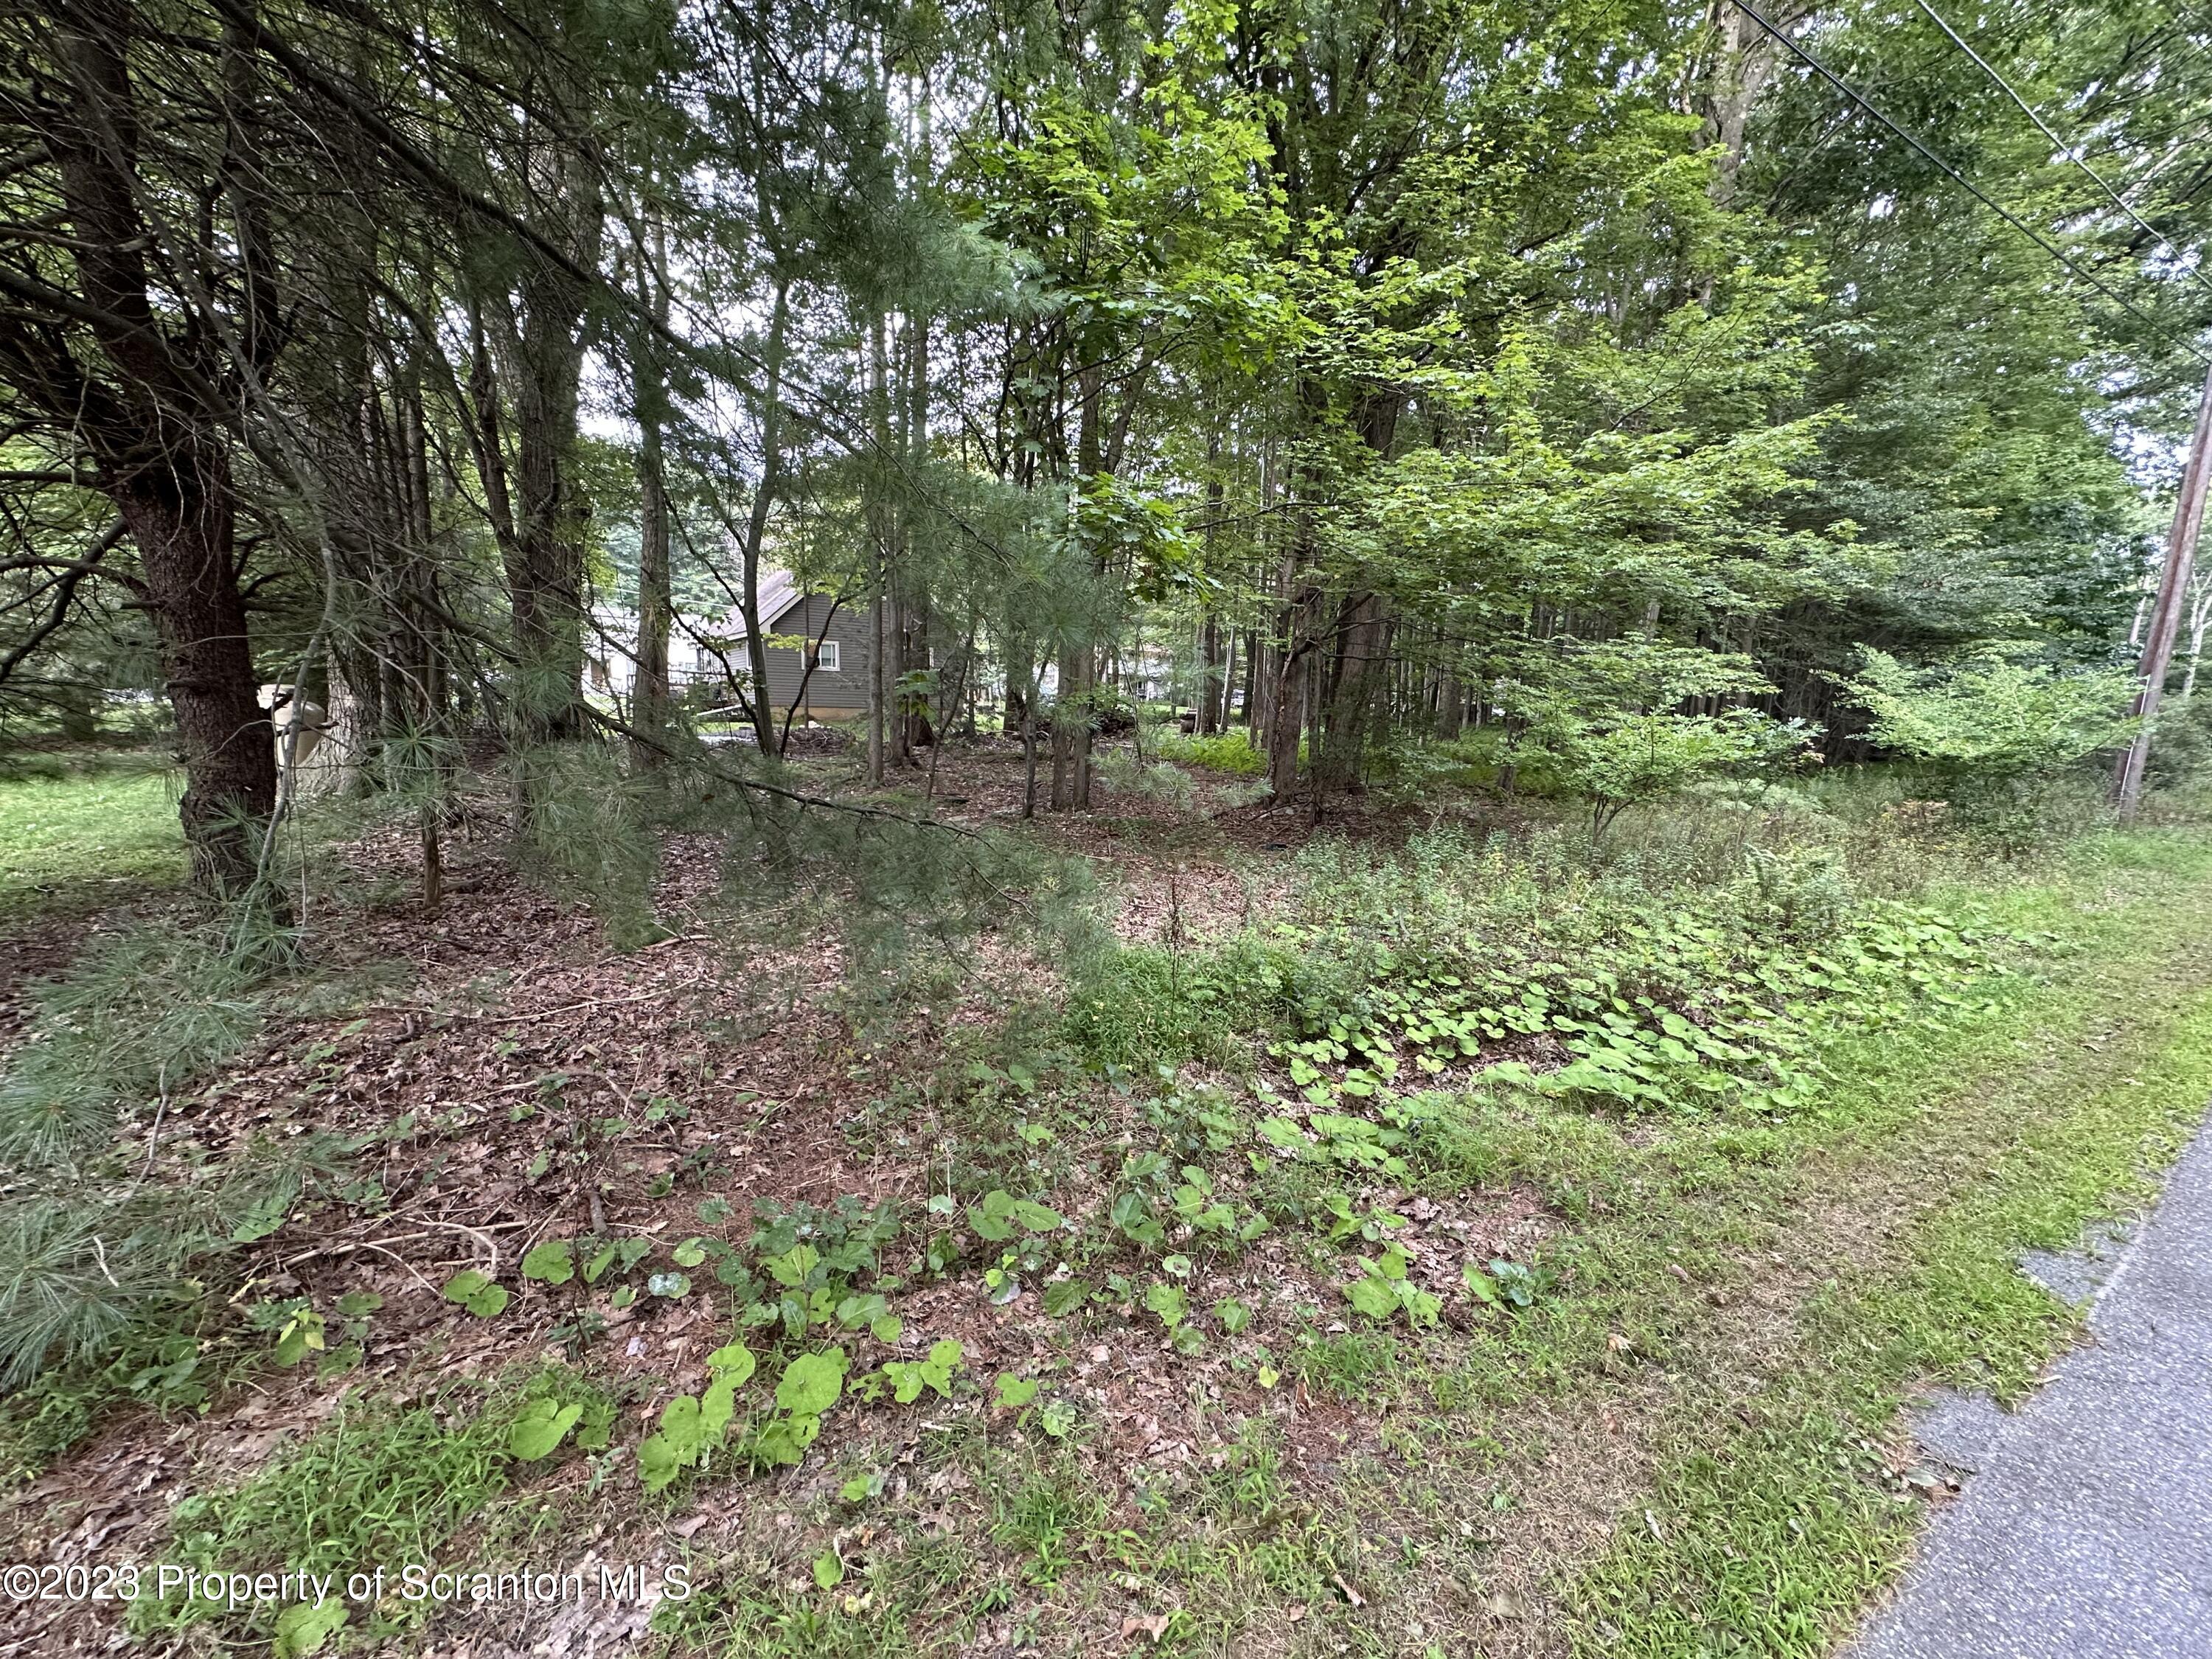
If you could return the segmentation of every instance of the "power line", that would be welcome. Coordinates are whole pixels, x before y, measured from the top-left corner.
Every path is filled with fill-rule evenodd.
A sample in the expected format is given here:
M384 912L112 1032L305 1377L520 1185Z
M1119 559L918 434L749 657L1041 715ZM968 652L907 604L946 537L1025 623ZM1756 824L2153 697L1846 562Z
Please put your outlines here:
M2172 343L2156 321L2078 264L2063 251L1990 197L1908 129L1905 128L1838 76L1745 0L1731 2L1767 34L1814 70L1820 77L1905 141L1921 155L2075 276L2142 322L2161 343L2173 343L2200 363L2212 368L2212 359L2186 343Z
M2057 134L2021 94L1957 32L1928 0L1914 0L1917 6L1979 69L2006 94L2051 143L2087 178L2136 225L2179 259L2185 259L2181 249L2142 217L2128 204L2112 185ZM2212 292L2212 282L2196 265L2185 263L2182 269L2197 283Z

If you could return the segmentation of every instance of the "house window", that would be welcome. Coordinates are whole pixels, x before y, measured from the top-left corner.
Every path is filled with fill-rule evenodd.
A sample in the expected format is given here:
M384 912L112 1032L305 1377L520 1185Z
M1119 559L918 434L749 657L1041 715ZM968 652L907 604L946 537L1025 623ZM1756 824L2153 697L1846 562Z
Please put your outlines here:
M840 642L831 640L823 640L818 644L816 653L816 665L818 672L829 674L836 674L841 672L841 655Z

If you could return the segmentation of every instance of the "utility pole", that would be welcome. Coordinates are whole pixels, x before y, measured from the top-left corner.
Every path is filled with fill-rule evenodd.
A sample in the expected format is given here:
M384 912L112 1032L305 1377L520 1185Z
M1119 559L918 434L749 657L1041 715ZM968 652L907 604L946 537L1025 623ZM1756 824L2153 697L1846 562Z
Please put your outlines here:
M2170 535L2167 553L2139 668L2140 685L2131 712L2143 722L2131 742L2122 767L2116 793L2121 821L2132 822L2139 807L2154 722L2174 647L2212 476L2212 373L2208 373Z

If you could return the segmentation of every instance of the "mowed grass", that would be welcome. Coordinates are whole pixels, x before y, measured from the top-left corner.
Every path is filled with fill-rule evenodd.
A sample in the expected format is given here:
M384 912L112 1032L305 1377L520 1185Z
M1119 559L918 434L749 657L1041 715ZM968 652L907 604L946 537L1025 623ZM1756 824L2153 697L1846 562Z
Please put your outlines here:
M180 784L173 771L148 757L105 757L82 767L57 768L58 775L30 775L0 781L0 927L12 927L42 915L80 913L129 897L140 890L173 886L184 878L187 861L176 807Z

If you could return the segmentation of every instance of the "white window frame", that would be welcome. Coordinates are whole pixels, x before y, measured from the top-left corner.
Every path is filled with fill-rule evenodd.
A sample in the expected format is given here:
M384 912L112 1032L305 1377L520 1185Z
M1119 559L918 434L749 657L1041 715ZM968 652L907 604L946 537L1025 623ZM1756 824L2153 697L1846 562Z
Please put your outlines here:
M817 645L815 652L815 667L817 672L827 674L841 673L842 655L840 641L833 639L824 639Z

